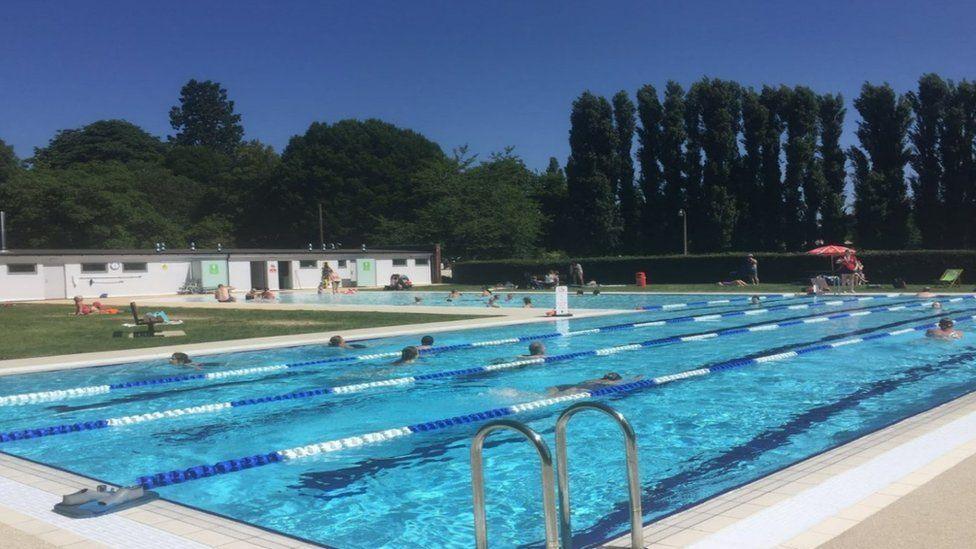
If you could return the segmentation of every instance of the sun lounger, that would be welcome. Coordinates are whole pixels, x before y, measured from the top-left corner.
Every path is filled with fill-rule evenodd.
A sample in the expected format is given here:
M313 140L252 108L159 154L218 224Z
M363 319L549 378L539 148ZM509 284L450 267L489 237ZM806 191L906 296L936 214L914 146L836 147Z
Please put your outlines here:
M810 282L811 286L816 294L830 293L832 291L830 286L826 280L823 276L818 276L811 279Z
M938 281L939 286L940 285L954 286L960 279L964 269L946 269Z
M152 315L146 316L141 316L135 302L131 302L130 307L133 318L133 323L124 323L122 327L129 328L134 328L145 327L146 331L142 333L149 337L160 336L165 337L180 336L185 335L185 331L177 330L163 331L157 330L157 327L164 326L174 326L183 324L183 320L166 320ZM135 332L131 335L135 337Z

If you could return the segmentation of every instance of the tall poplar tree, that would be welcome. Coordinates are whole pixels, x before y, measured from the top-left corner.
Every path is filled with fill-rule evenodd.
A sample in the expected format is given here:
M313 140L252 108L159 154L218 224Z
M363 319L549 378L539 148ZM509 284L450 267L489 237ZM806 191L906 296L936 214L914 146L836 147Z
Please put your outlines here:
M789 251L799 251L804 244L811 243L818 238L819 231L817 217L822 195L820 181L816 172L815 154L816 148L818 108L816 95L809 88L798 86L791 91L786 114L787 139L785 148L786 162L784 185L786 191L785 202L787 216L792 216L794 222L788 222L784 228L786 245Z
M964 81L952 87L946 110L941 137L941 156L944 173L943 180L944 201L946 206L944 214L944 243L947 248L963 248L972 246L976 241L974 234L973 220L976 215L976 160L974 156L974 137L976 137L976 83Z
M570 234L569 251L579 254L599 254L615 249L619 240L619 230L613 184L615 173L615 163L616 135L614 129L612 108L608 100L585 91L573 104L569 139L571 152L566 169L570 214L574 221Z
M880 210L880 219L874 220L855 210L859 230L860 246L887 249L901 249L908 245L910 233L909 222L909 208L905 178L905 167L910 157L906 144L908 131L911 121L911 106L906 98L898 96L888 83L878 86L865 83L854 103L861 117L856 133L862 150L870 164L868 175L857 174L861 184L861 190L872 203L877 199Z
M704 79L694 85L697 89L696 95L699 107L701 130L701 144L704 157L702 172L701 213L699 239L698 245L704 250L727 250L731 248L733 232L737 218L736 201L736 183L733 177L737 170L739 155L737 139L740 122L740 89L737 83L713 79Z
M683 148L686 139L685 122L685 92L678 82L670 81L666 85L664 97L660 148L659 156L663 180L660 215L661 233L655 247L664 252L680 250L682 245L682 235L681 220L678 215L679 210L687 209L684 174L685 160Z
M662 154L662 129L663 109L658 97L656 89L650 85L645 85L637 91L638 112L640 123L638 130L638 158L641 170L640 185L644 199L641 220L646 244L644 248L656 252L667 248L663 246L668 241L662 242L665 215L662 185L663 176L659 160Z
M763 238L761 244L764 249L781 251L785 249L784 228L787 222L793 223L795 218L789 218L786 211L785 190L782 179L782 138L785 127L783 115L790 94L788 89L784 87L774 88L765 85L760 95L760 103L766 109L768 118L763 138L761 175L762 199L760 203L764 214L752 220L762 227Z
M703 148L702 144L703 130L701 123L701 94L700 83L694 83L689 89L685 97L685 106L684 113L686 138L684 160L685 182L684 189L686 207L685 212L688 225L689 251L710 251L703 245L699 246L699 240L703 238L701 221L705 220L706 215L703 209L702 185L703 177Z
M915 121L910 133L912 148L911 163L915 174L911 179L913 194L913 213L915 223L920 233L922 247L934 249L943 246L944 230L944 202L942 185L943 173L940 151L941 134L948 101L951 99L952 92L949 84L936 74L925 74L919 80L917 92L910 92L906 95L912 107Z
M620 91L613 98L614 119L616 134L616 174L621 230L621 246L623 251L631 253L638 251L643 240L642 220L643 196L636 191L634 178L635 168L631 152L635 130L635 106L625 91Z
M770 112L762 104L759 96L753 89L744 91L742 98L742 144L744 153L739 178L737 205L739 218L734 237L735 246L739 249L758 249L764 247L761 218L767 214L763 210L763 189L762 178L763 156L763 144L770 120Z
M845 208L845 186L846 182L845 155L840 143L846 111L841 94L823 94L819 99L820 141L820 154L821 170L824 182L824 192L821 208L822 237L828 242L841 243L846 239L847 231Z

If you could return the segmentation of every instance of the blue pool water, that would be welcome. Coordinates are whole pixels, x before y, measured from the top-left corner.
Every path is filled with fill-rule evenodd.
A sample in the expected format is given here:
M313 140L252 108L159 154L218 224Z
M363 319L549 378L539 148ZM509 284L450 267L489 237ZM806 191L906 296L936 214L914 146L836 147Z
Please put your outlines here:
M87 431L0 442L0 450L115 483L132 484L140 477L413 425L435 425L393 438L155 488L163 497L323 544L339 547L469 547L473 543L468 446L481 421L451 425L433 421L547 399L546 388L596 378L611 370L641 381L713 365L727 365L713 373L601 397L629 417L638 435L645 520L654 519L976 389L976 343L927 341L920 331L899 331L935 322L940 315L910 296L879 298L745 315L757 307L741 303L706 307L696 310L631 312L602 317L435 334L439 346L667 319L684 321L543 339L550 355L566 355L654 340L660 343L601 356L588 355L497 371L221 409ZM170 410L481 366L525 353L526 341L515 344L462 348L428 355L412 365L394 366L386 359L317 364L244 375L122 388L97 394L0 407L0 433ZM583 414L570 427L570 464L575 534L579 545L593 545L627 530L626 491L620 433L600 418ZM529 446L499 434L486 447L488 525L493 547L534 545L543 539L537 463ZM0 378L0 396L147 380L183 373L160 361ZM312 346L200 357L209 373L397 350L420 336L368 341L369 349L351 352ZM568 402L508 415L539 431L551 445L555 418ZM946 314L955 318L976 314L976 300L947 303ZM647 304L695 300L691 296L643 297ZM772 355L781 359L764 362L734 360ZM813 301L802 297L785 303L808 306ZM974 322L963 319L958 327L972 332ZM859 340L836 348L827 344ZM690 340L662 338L699 335Z
M366 305L486 307L487 298L477 291L464 291L460 297L448 301L449 294L445 291L376 291L371 290L348 294L319 293L312 291L290 291L280 292L277 301L283 303L334 305ZM577 295L575 289L569 292L570 308L594 309L633 309L637 306L656 304L670 304L725 299L741 300L750 297L746 295L668 295L603 291L598 295L593 295L593 289L586 289L583 295ZM497 303L499 307L522 307L524 298L528 297L535 308L550 309L554 307L555 300L553 291L522 292L508 292L496 289L495 294L499 296ZM196 302L214 302L213 297L208 295L180 296L179 301Z

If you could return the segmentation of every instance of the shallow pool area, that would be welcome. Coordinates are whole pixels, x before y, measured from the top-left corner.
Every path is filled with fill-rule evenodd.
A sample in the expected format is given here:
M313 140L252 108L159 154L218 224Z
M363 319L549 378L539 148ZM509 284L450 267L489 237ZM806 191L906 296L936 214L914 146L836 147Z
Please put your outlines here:
M960 330L972 331L976 302L969 296L939 298L945 308L934 311L929 300L897 295L827 297L771 296L754 305L747 297L602 294L599 307L631 310L608 316L439 333L416 362L392 364L402 347L419 343L420 334L362 341L363 350L311 346L200 356L201 370L177 369L161 360L0 378L0 451L118 484L143 484L172 500L325 545L339 547L469 547L474 543L468 447L474 431L490 419L502 417L526 422L552 445L555 418L566 406L588 398L605 402L623 413L637 430L645 521L654 520L976 389L976 347L966 341L943 342L926 339L923 332L945 315L956 319ZM591 547L627 531L627 493L619 431L604 418L582 415L570 427L569 457L575 543ZM515 437L499 434L489 439L485 454L489 536L495 546L538 545L544 538L537 460L531 448ZM411 292L363 292L348 297L411 301ZM544 356L526 356L532 342L545 344ZM597 382L609 372L620 375L619 383ZM287 293L280 298L315 298L315 294Z

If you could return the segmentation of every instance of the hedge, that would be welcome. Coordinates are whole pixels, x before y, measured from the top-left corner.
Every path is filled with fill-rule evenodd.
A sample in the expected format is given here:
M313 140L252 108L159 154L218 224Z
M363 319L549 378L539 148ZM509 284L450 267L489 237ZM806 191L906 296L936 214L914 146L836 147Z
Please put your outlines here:
M634 283L636 272L646 272L649 283L712 283L729 278L744 266L745 253L680 256L601 257L543 261L521 259L459 262L453 268L453 282L470 284L490 284L509 281L521 285L529 274L542 275L550 270L559 272L562 280L568 280L569 263L578 261L583 265L586 281L595 280L604 284ZM901 278L909 283L920 284L936 282L946 268L964 268L962 280L966 284L976 281L976 250L912 250L908 251L863 251L857 253L865 267L865 273L870 283L889 284L896 278ZM781 283L803 282L813 273L830 271L830 264L828 258L798 253L756 253L761 281Z

